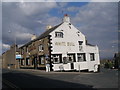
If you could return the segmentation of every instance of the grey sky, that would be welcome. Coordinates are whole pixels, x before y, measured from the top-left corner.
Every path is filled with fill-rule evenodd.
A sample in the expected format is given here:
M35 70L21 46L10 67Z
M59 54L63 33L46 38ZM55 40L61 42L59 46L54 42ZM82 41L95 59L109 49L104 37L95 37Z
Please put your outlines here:
M43 32L45 31L46 25L51 25L53 26L58 24L62 22L61 21L63 15L61 12L61 10L63 10L68 13L71 19L72 24L78 28L86 37L87 38L89 43L96 45L96 43L99 47L100 51L100 56L103 58L109 57L113 57L114 53L117 52L118 38L117 33L118 35L118 28L117 24L118 18L118 13L117 11L118 7L117 3L98 3L92 2L81 6L72 4L71 5L67 2L68 3L62 3L64 2L58 3L55 2L51 3L33 3L35 2L29 3L16 3L12 2L14 3L3 3L2 6L3 6L2 9L2 19L3 19L2 23L3 29L2 27L3 34L2 32L3 44L3 51L7 50L9 47L9 45L13 44L15 40L15 36L17 40L17 44L21 45L24 44L29 41L32 34L36 34L39 35ZM10 34L9 32L10 30Z

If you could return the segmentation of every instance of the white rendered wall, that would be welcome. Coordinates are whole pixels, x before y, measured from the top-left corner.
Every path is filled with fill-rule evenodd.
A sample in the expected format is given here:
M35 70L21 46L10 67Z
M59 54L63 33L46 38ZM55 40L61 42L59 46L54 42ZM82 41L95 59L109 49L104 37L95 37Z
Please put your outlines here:
M67 24L68 23L63 23L63 24L51 33L49 34L53 37L51 38L52 40L53 52L51 53L62 53L60 52L65 53L72 53L79 52L79 48L78 41L83 41L83 45L85 45L85 37L81 32L79 37L76 33L79 31L72 25L71 26L71 30L69 27ZM66 46L62 45L61 46L59 45L55 45L56 42L65 42L65 43L69 42L74 43L75 46L68 46L64 45ZM64 37L65 38L55 38L55 32L60 32L60 30L65 30L63 31Z
M71 24L71 25L68 25L70 24L65 22L61 25L57 28L57 29L50 33L52 41L51 42L52 50L51 54L62 54L62 57L67 57L67 54L70 53L75 53L76 57L76 62L74 62L74 69L78 70L81 69L79 70L89 69L89 71L93 71L94 69L94 65L96 64L100 64L99 59L99 51L97 46L92 46L86 45L86 43L85 36L77 29ZM60 70L59 67L61 65L63 65L65 71L66 70L71 70L71 66L69 62L68 64L53 64L53 68L55 70L53 71ZM77 62L77 53L85 53L86 55L86 61L82 62ZM63 32L64 35L63 38L55 38L55 32ZM79 51L79 45L78 41L83 41L82 47L83 45L83 51ZM95 53L95 61L90 61L90 53ZM68 41L69 43L73 43L75 45L73 46L67 46ZM60 45L56 45L56 42L61 42L62 44ZM78 32L79 31L80 32L78 37L77 31ZM70 30L69 26L72 28ZM62 30L64 31L61 31Z

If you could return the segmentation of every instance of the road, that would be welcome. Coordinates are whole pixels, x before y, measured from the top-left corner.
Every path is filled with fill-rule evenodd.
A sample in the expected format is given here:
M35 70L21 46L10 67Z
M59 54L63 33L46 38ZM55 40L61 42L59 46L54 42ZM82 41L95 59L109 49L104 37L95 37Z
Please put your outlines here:
M3 72L3 89L8 87L11 88L20 88L18 89L27 88L87 88L91 89L102 88L118 88L118 71L116 70L106 69L102 69L100 73L81 72L46 72L38 70L23 70L25 69L17 70L10 70L4 69Z

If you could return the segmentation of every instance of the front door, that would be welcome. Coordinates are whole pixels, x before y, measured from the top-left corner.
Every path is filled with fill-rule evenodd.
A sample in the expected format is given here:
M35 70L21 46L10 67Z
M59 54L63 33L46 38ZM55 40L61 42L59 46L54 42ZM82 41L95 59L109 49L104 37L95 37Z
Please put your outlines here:
M71 69L74 69L74 65L75 64L71 63Z
M37 69L37 57L34 57L34 61L33 59L34 63L34 69Z

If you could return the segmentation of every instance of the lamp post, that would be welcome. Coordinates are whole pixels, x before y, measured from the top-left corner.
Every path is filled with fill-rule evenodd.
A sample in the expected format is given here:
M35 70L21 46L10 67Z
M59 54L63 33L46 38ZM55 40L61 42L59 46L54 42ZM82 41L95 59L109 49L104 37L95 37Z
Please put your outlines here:
M14 36L15 40L14 39L15 43L14 41L15 45L15 51L14 51L15 53L14 56L15 54L14 58L15 62L14 60L15 64L14 62L15 66L16 69L16 37L14 33L15 38ZM7 32L11 33L13 31L10 30Z
M10 59L9 68L10 70L11 68L11 61ZM9 33L11 33L10 29L8 32Z

